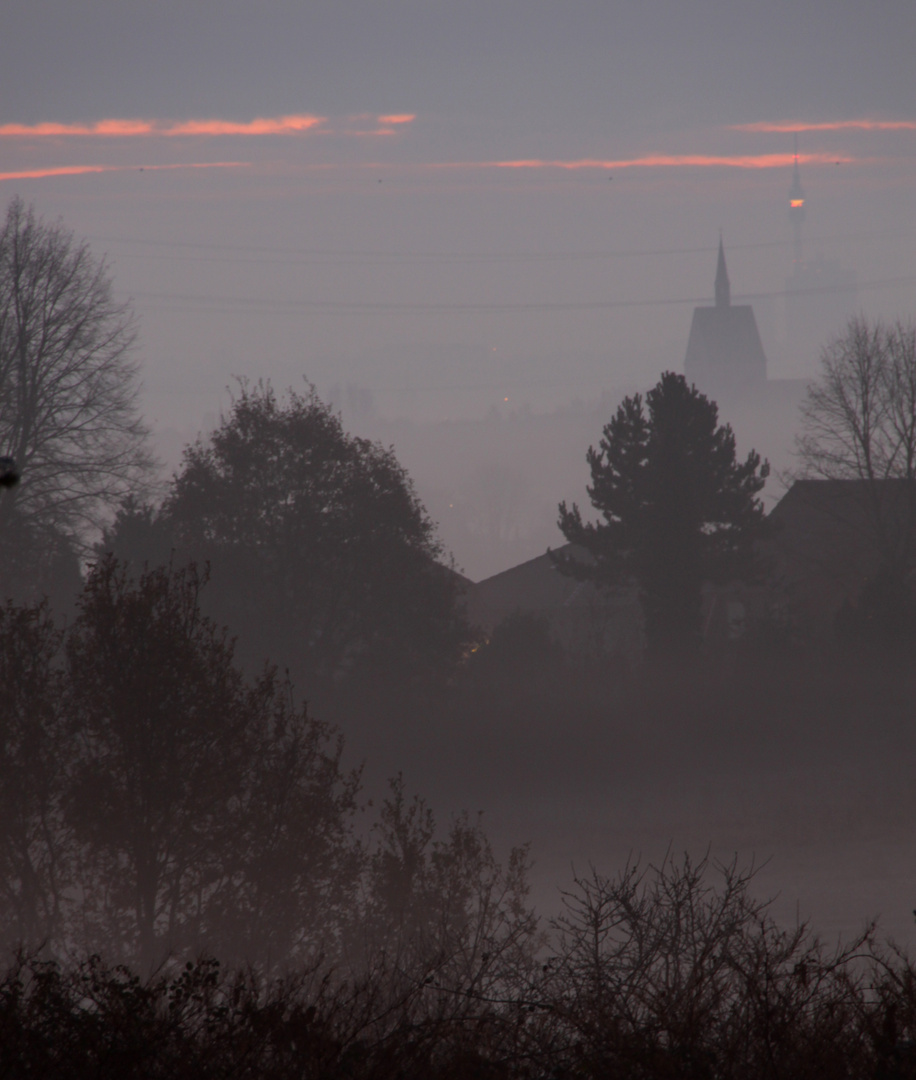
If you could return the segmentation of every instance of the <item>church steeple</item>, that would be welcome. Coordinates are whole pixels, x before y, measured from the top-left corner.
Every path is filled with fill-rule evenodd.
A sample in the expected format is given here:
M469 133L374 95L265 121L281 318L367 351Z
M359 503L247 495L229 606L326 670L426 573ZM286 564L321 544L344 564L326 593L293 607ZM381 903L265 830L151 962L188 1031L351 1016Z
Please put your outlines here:
M723 243L721 234L718 255L718 261L715 282L715 304L717 308L730 306L730 284L726 267Z
M749 304L731 305L730 285L721 231L715 280L715 305L695 307L688 341L684 369L687 379L703 391L736 399L741 395L747 395L766 384L766 360L752 308Z

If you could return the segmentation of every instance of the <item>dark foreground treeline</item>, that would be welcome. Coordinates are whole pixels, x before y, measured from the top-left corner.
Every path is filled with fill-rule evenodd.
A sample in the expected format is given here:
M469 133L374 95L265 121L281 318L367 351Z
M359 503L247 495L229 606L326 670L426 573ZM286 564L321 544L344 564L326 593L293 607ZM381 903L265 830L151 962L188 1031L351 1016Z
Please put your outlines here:
M805 928L780 931L748 893L749 877L732 868L683 863L643 874L632 867L612 881L596 875L576 883L548 938L510 934L491 944L468 936L460 926L435 941L405 937L393 951L382 950L358 973L317 959L283 978L266 979L250 967L227 971L211 958L165 968L146 979L95 957L62 965L25 955L17 956L0 982L0 1074L5 1077L80 1078L322 1078L584 1078L865 1078L916 1076L916 969L899 953L878 949L871 932L842 948L827 951Z
M0 982L0 1077L393 1077L603 1077L916 1077L916 970L906 956L878 944L874 929L834 950L804 928L781 929L751 894L752 877L738 867L668 861L658 869L630 867L611 880L594 872L573 882L558 918L540 923L529 903L524 849L501 866L478 822L458 816L442 834L428 809L396 780L378 806L361 806L360 775L346 771L334 730L312 717L275 670L244 676L227 636L200 613L201 579L191 566L130 573L111 557L92 567L71 622L56 624L45 605L8 605L0 611L0 707L5 725L0 776L0 901L7 968ZM737 653L681 670L588 669L564 656L543 627L528 623L503 631L469 658L439 703L426 745L460 773L469 746L507 755L484 772L485 783L547 788L548 773L613 788L630 771L638 784L654 757L663 775L735 766L744 756L772 769L791 745L862 762L865 748L877 744L878 759L898 758L913 687L908 668L794 661L779 652ZM433 703L425 695L402 731L415 738Z
M362 772L345 767L340 734L300 702L288 681L271 666L250 677L236 663L232 640L200 611L204 582L193 566L132 572L110 556L91 568L72 620L59 624L44 603L0 607L0 946L42 947L53 956L93 953L149 971L166 957L219 956L226 964L252 963L265 971L322 960L358 970L378 954L425 936L474 925L479 936L534 934L527 898L527 860L524 850L512 851L503 869L478 821L459 815L444 833L402 779L385 788L378 775L419 777L440 805L511 809L523 839L545 804L563 810L576 798L600 819L627 822L634 806L663 823L683 820L698 786L708 791L712 815L740 815L742 802L774 799L794 830L850 827L866 813L882 828L896 828L912 809L914 675L910 667L759 651L696 660L691 668L589 667L564 655L543 626L524 620L502 630L467 658L435 698L427 692L351 713L347 738L374 777L364 790Z
M342 768L340 737L297 702L290 684L271 667L248 679L234 661L233 642L199 610L201 580L194 568L159 568L132 576L110 556L92 567L72 621L61 627L44 604L0 607L0 945L36 947L53 956L93 952L149 970L166 958L208 951L232 963L250 962L265 970L320 961L364 969L378 952L401 952L418 936L427 941L460 925L481 940L534 933L525 903L526 854L514 850L502 869L478 823L459 815L441 835L428 809L396 778L377 808L361 805L359 772Z

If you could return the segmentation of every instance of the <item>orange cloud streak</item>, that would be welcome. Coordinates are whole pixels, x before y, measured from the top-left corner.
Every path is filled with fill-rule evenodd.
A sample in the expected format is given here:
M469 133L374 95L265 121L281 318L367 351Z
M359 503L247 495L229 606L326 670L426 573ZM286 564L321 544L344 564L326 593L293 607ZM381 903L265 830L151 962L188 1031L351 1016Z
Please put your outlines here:
M66 176L121 171L148 171L186 169L225 168L247 167L250 162L207 162L203 163L189 163L134 166L101 165L67 166L14 172L0 173L0 181L9 180L42 178L58 176Z
M883 121L863 119L816 123L796 122L759 122L732 126L732 130L751 132L790 133L853 130L916 130L916 121Z
M388 115L381 115L377 118L379 123L385 125L397 125L409 123L416 119L416 114L390 114Z
M795 159L794 154L777 153L773 154L733 156L687 155L651 155L630 159L608 160L585 159L574 161L541 160L535 159L486 163L482 164L500 168L554 168L568 170L591 169L621 169L641 167L726 167L746 169L765 169L791 166ZM799 163L822 164L839 162L850 163L853 158L815 153L798 156Z
M274 118L259 118L246 122L237 122L212 119L208 120L168 121L129 119L105 119L89 125L77 124L43 123L32 125L12 124L0 125L0 137L129 137L148 136L165 137L239 135L250 136L302 134L324 123L325 118L308 115L290 115Z

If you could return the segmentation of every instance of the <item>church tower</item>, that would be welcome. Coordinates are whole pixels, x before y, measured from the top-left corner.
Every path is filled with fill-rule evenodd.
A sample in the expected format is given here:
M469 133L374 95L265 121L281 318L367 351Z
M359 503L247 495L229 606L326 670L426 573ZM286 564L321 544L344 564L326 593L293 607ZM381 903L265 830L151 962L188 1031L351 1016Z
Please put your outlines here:
M738 398L766 383L766 359L752 307L748 305L732 305L723 243L720 236L715 284L715 306L695 308L685 358L685 375L697 388L713 397Z

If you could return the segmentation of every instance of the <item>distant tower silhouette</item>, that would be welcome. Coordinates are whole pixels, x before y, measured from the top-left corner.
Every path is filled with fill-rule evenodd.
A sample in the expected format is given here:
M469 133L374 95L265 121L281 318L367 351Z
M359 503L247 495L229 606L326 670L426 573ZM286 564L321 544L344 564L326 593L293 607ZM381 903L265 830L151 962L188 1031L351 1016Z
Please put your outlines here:
M695 308L685 358L686 378L704 392L734 398L766 383L766 358L751 305L732 305L723 242L720 236L715 284L715 306Z
M850 269L843 267L837 259L825 257L820 251L812 258L804 259L802 228L806 211L804 190L801 185L796 136L792 183L789 192L789 220L793 229L793 261L790 275L786 280L786 342L787 356L796 369L810 369L830 338L842 333L847 320L855 311L857 303L856 273Z
M718 254L717 269L715 281L715 304L717 308L728 308L730 304L730 284L726 266L722 236L720 231L720 240Z
M801 184L799 167L796 134L793 174L793 179L789 194L789 218L793 228L793 263L796 268L801 266L802 260L802 235L801 228L805 218L805 194Z

